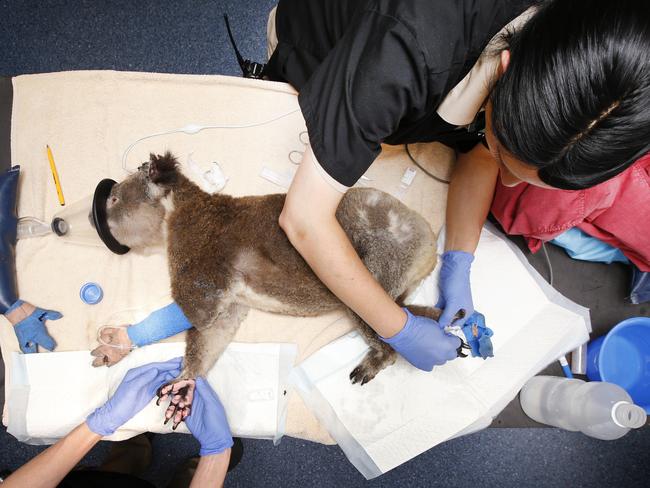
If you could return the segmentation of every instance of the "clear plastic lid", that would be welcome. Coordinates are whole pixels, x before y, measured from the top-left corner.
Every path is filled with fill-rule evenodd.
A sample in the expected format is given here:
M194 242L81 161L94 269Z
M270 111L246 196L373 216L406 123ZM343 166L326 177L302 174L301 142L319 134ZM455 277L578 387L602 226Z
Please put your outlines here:
M619 401L612 408L612 418L618 426L626 428L639 428L645 425L647 419L647 415L644 409L634 404L624 401Z

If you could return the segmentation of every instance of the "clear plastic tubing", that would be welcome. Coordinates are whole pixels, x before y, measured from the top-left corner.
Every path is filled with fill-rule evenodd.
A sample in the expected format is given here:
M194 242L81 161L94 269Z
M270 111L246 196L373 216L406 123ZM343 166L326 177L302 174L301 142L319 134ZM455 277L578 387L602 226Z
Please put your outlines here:
M527 382L521 390L520 399L522 408L529 417L538 422L571 431L579 431L591 437L604 440L613 440L622 437L632 429L645 425L647 417L644 409L634 404L628 393L617 385L605 382L585 382L581 380L549 376L536 376Z

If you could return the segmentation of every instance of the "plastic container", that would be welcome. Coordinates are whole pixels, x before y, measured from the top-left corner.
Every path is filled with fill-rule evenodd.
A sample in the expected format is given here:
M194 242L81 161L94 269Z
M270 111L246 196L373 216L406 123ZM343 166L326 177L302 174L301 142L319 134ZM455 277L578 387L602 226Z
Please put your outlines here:
M83 285L80 290L80 297L83 302L87 304L92 305L99 303L103 297L103 290L97 283L89 282Z
M617 324L606 336L591 341L588 346L587 363L587 377L593 381L605 381L619 385L627 391L636 404L642 406L650 415L650 317L634 317Z
M526 383L519 394L522 408L529 417L538 422L571 431L579 431L591 437L604 440L613 440L624 436L630 429L642 427L646 423L647 417L644 409L632 403L632 399L625 390L614 384L603 382L595 382L587 383L581 380L549 376L536 376Z
M129 251L129 247L122 245L112 236L107 219L107 200L113 186L118 183L110 179L103 179L98 184L93 194L68 206L54 215L51 225L52 231L65 242L75 244L105 247L117 254L124 254Z
M93 195L68 205L56 214L55 214L51 224L52 231L66 242L74 244L103 247L104 245L100 239L92 219L92 211Z
M578 374L585 375L587 367L587 343L584 343L577 348L572 352L571 359L571 370L573 374Z
M17 229L17 239L22 239L47 235L52 233L51 225L34 217L23 217L18 220Z

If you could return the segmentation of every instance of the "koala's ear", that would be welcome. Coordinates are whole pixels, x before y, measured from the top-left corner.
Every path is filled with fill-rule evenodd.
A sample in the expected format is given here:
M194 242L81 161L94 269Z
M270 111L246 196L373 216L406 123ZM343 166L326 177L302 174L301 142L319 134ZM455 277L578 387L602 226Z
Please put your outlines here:
M177 160L168 150L163 156L157 155L150 153L149 176L152 182L156 184L170 184L174 182L176 178L177 172L176 168L178 164Z

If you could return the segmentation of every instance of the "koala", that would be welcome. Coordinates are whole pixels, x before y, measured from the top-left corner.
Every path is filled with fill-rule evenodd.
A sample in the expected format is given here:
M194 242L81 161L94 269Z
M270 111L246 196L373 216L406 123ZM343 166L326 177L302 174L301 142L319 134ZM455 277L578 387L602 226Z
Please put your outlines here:
M177 159L169 152L161 156L151 154L149 162L142 165L137 172L113 187L107 202L107 215L110 231L117 240L138 253L165 247L168 258L172 297L193 325L187 334L184 368L179 377L159 390L159 400L170 396L171 404L165 415L166 422L174 417L174 427L189 414L193 395L194 379L207 373L231 341L250 308L292 316L311 317L337 310L345 310L370 347L369 352L350 374L351 381L362 385L370 381L384 368L394 363L397 353L379 338L369 326L325 287L290 242L278 222L285 200L285 194L238 197L204 192L179 171ZM436 262L435 237L425 218L381 190L369 189L350 189L342 199L336 212L336 217L364 264L390 296L402 306L404 298L431 272ZM411 313L437 319L440 313L438 309L410 306Z

